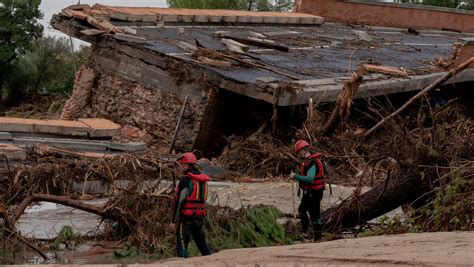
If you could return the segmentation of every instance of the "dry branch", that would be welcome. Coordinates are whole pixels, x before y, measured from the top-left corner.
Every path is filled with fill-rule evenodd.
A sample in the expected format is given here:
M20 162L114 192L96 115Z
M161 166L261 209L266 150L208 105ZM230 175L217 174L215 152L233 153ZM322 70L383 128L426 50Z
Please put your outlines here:
M382 120L364 134L365 139L372 134L388 121L389 121L404 111L409 107L415 102L427 94L434 90L440 86L445 82L457 74L471 65L474 61L474 57L471 58L450 71L425 88L413 97L397 110Z
M353 98L357 94L359 86L363 83L363 71L359 70L351 75L350 79L343 82L343 87L336 103L336 105L330 117L323 130L325 135L330 135L336 128L339 122L344 119L349 115L352 104Z
M33 202L39 201L50 202L59 204L71 207L88 212L104 217L106 217L106 213L100 208L95 207L91 205L83 203L81 201L70 199L72 198L62 196L58 196L42 194L33 194L22 201L15 210L10 220L13 226L17 222L28 206Z

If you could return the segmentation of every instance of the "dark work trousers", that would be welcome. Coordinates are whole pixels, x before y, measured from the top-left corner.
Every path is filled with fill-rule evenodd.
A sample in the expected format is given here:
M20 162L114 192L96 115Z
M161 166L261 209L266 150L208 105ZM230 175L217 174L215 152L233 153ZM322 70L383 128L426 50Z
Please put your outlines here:
M204 217L183 217L179 219L176 231L177 237L177 243L176 248L177 256L179 257L188 258L188 247L191 237L193 238L198 248L203 256L210 255L211 253L209 248L207 245L203 229L204 221Z
M310 219L314 230L314 240L316 241L321 239L322 229L322 222L320 216L320 203L322 199L324 190L307 190L309 191L304 191L300 206L299 205L298 211L300 215L301 224L301 228L303 233L307 233L309 227ZM307 216L309 212L309 217Z

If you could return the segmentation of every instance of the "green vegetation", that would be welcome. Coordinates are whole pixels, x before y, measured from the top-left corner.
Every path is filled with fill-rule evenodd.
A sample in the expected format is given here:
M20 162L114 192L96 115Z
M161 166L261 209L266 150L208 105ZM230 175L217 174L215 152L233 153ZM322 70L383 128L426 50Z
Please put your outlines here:
M71 226L64 226L59 233L53 244L54 249L59 249L60 244L65 244L66 248L71 249L74 247L74 243L76 239L73 229Z
M474 186L474 180L469 176L460 176L445 186L444 191L439 186L435 190L435 196L429 203L417 209L407 213L407 217L404 221L398 216L391 218L384 216L379 219L377 226L364 231L358 235L362 237L378 235L427 232L444 231L471 231L473 226L472 218L473 218L474 195L471 193Z
M17 105L25 96L42 92L61 93L71 91L75 75L74 64L79 66L85 63L88 51L87 47L80 47L76 53L75 63L72 54L69 39L43 36L43 28L37 21L43 17L39 9L40 0L0 0L0 107L6 98L6 105ZM8 94L5 98L4 91Z
M277 209L273 207L261 206L256 207L252 207L243 210L242 220L234 220L224 217L218 218L217 214L210 213L208 216L208 222L205 228L208 230L209 242L210 247L215 251L219 251L224 249L239 248L245 248L267 246L289 244L293 242L285 236L285 232L283 226L278 223L277 219L281 217L282 213Z
M35 40L41 36L43 28L37 20L43 17L39 9L40 0L0 0L0 105L2 104L3 94L3 86L6 78L10 76L11 67L13 62L31 46Z
M258 247L291 244L293 240L286 236L284 228L276 220L282 216L282 212L273 207L263 206L245 208L238 211L230 209L211 207L210 206L206 221L205 229L207 242L213 253L227 249ZM133 259L150 260L156 260L175 256L175 238L174 233L168 232L164 238L162 246L159 252L146 251L146 254L128 243L124 249L119 251L114 252L113 258L125 262ZM200 255L201 254L192 240L189 247L189 253L191 257Z
M65 38L44 37L35 40L27 51L12 63L8 73L8 77L5 79L4 88L8 93L8 104L13 105L17 104L23 98L25 94L34 94L42 92L61 93L71 91L73 84L75 75L74 64L79 66L85 63L87 58L88 47L82 46L75 53L75 63L72 54L69 40Z
M168 0L168 6L175 8L182 8L205 9L228 9L243 10L266 11L290 11L293 6L293 1L289 0L278 0L274 1L270 0Z

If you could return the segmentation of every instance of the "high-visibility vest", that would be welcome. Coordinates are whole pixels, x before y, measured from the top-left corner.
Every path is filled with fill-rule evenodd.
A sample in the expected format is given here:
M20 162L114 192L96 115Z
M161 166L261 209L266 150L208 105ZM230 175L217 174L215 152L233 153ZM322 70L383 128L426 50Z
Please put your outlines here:
M315 177L312 184L306 184L300 181L300 185L302 189L306 191L309 190L325 190L325 182L326 170L324 165L321 160L322 154L320 153L316 153L306 158L301 167L300 174L305 176L312 166L317 165L318 172Z
M208 192L208 187L207 183L210 179L209 175L202 174L197 174L187 173L186 175L191 178L190 181L190 189L192 186L192 191L190 195L184 200L183 206L181 210L181 214L185 216L196 216L200 217L202 216L206 216L206 203Z

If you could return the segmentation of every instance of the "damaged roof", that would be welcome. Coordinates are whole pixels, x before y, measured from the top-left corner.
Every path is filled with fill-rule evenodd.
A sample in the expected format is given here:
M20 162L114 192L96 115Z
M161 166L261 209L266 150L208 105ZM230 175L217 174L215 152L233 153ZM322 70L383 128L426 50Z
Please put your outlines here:
M52 26L84 40L89 41L105 38L184 63L238 85L244 85L244 89L231 86L222 88L282 106L305 104L310 97L320 101L334 101L342 87L339 83L362 65L368 73L357 97L373 96L420 89L442 75L447 67L454 65L453 44L459 41L472 42L472 34L439 31L409 30L393 28L351 26L324 22L324 18L305 14L289 13L143 8L112 7L100 5L90 7L82 5L67 8L53 18ZM474 80L474 69L467 69L454 82ZM65 25L73 26L74 30L67 31Z

